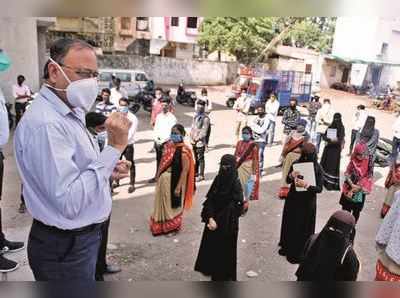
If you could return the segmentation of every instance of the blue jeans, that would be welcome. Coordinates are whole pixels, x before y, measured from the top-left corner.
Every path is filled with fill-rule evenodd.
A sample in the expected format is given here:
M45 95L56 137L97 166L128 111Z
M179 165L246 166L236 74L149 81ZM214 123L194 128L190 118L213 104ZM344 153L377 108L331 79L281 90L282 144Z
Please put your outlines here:
M316 135L315 145L316 147L316 153L318 154L320 149L320 145L322 140L322 134L317 132Z
M257 143L259 147L259 162L260 174L263 170L264 166L264 153L266 145L266 143L264 142L259 142Z
M267 132L266 141L268 145L272 145L274 141L274 139L276 123L275 121L270 121L268 127Z
M96 265L101 241L101 224L96 226L85 232L64 232L45 226L34 221L30 233L28 243L28 260L36 281L71 281L78 280L83 282L95 280Z

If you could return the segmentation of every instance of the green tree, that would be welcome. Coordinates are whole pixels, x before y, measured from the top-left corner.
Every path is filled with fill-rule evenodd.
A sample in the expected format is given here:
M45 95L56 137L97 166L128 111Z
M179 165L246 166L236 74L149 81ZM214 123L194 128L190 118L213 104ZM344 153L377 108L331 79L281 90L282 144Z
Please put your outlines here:
M268 53L264 51L274 37L278 36L284 29L288 32L282 35L282 44L313 49L320 51L329 51L331 47L334 25L334 20L330 18L314 17L305 18L285 17L213 17L211 18L206 18L202 24L200 32L199 44L205 46L209 52L220 51L226 52L236 57L239 62L248 64L261 58Z

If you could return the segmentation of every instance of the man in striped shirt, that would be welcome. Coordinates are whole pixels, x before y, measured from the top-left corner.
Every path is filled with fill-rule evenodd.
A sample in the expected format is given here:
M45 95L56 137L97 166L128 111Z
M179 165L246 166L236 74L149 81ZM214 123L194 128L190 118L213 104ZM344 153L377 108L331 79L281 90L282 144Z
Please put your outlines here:
M117 106L114 105L110 100L111 93L110 89L106 88L104 88L101 93L102 101L96 105L96 112L99 113L103 114L103 115L108 117L110 114L117 111Z

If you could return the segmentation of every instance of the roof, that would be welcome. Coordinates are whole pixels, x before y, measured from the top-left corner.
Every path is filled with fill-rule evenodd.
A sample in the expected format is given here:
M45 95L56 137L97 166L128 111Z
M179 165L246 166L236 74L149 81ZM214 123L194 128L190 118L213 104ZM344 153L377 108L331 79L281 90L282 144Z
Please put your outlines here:
M304 48L300 48L280 45L276 47L275 53L281 56L284 56L299 59L303 59L307 56L319 56L319 53L313 50Z
M354 58L344 57L336 55L331 54L329 55L325 55L324 57L328 59L336 60L345 63L350 63L369 64L389 65L392 66L400 66L400 61L385 61L377 59L372 59Z

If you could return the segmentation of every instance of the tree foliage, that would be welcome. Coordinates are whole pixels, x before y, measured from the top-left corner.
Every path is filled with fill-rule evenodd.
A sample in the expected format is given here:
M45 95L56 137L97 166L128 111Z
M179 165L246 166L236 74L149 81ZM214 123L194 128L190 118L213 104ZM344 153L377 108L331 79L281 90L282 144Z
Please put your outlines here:
M324 52L329 51L331 47L335 21L334 19L318 17L300 18L288 17L284 18L276 17L213 17L204 19L201 28L201 34L199 40L199 44L205 46L209 52L218 51L226 52L236 57L238 61L247 64L251 62L260 55L271 40L290 25L290 29L282 41L282 44L313 49Z

